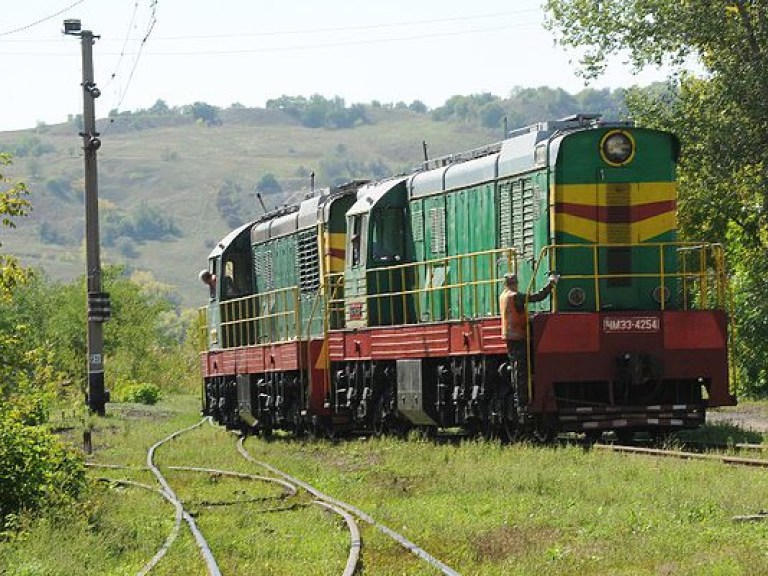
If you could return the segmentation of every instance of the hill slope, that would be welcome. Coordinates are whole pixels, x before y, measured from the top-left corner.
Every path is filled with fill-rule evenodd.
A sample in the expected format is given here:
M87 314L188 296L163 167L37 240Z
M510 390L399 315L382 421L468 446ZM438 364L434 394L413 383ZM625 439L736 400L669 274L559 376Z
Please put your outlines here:
M328 185L333 178L379 176L408 170L422 159L422 140L428 141L431 157L467 149L500 139L501 130L492 133L475 125L433 121L429 115L404 109L369 109L367 123L343 131L304 127L280 110L229 109L221 114L221 125L208 126L189 117L165 122L154 122L144 129L129 128L118 119L114 124L99 121L103 144L98 155L102 263L124 263L132 269L150 270L159 281L175 286L185 307L200 304L204 296L196 277L211 247L238 221L247 222L262 213L255 200L254 185L267 174L273 174L286 193L265 197L268 208L302 197L310 185L309 172L317 172L317 187ZM28 183L34 210L3 243L4 249L19 256L25 265L42 268L53 278L69 280L84 274L84 249L83 164L77 127L72 123L27 131L0 133L0 149L16 152L8 177ZM219 205L229 203L228 215L222 215ZM231 191L227 198L219 198L223 187Z

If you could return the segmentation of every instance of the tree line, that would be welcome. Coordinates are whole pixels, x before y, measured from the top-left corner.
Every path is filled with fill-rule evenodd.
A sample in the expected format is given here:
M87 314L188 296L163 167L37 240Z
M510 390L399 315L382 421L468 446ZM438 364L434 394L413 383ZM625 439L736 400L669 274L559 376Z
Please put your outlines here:
M649 91L631 91L626 98L627 110L641 125L668 130L678 135L683 149L679 165L679 226L683 238L725 243L732 287L733 311L736 333L733 361L741 391L750 394L768 394L768 301L765 297L765 271L768 267L768 107L764 104L768 87L768 4L743 0L720 0L712 2L670 2L666 0L615 0L611 2L584 2L580 0L548 0L545 5L550 29L556 33L559 43L582 52L581 71L586 78L595 78L606 69L608 57L624 52L637 69L667 63L676 71L668 84ZM703 75L690 74L685 66L693 60L705 71Z
M608 118L623 118L627 113L625 102L627 89L585 89L575 94L571 94L560 88L541 87L533 88L514 87L505 98L489 93L451 96L443 105L431 109L421 101L385 103L375 100L371 102L348 104L340 95L328 98L318 94L303 96L284 95L267 101L264 109L269 112L279 112L307 128L341 130L374 123L372 112L380 110L406 110L414 114L426 115L435 121L471 123L486 128L501 128L505 119L510 129L539 121L558 118L581 112L599 113ZM251 110L237 103L226 109L203 102L171 107L164 100L160 99L151 107L134 111L119 111L115 108L108 113L109 120L134 129L147 129L162 125L164 119L199 123L206 126L219 126L228 122L228 113L237 122L235 113ZM17 148L21 155L40 154L51 150L43 150L33 138L20 143ZM73 123L81 122L79 115L70 119Z

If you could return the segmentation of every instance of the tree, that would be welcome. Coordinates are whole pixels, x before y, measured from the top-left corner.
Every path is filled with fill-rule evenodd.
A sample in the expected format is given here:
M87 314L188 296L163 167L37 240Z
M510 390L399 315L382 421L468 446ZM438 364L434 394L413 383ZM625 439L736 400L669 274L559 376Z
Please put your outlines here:
M428 107L420 100L414 100L408 107L410 111L420 114L426 114L428 111Z
M680 227L684 237L726 242L734 280L735 317L738 324L739 342L736 358L742 382L749 382L751 392L768 392L768 343L765 322L768 312L765 298L755 297L755 292L761 292L768 260L768 110L763 101L768 88L768 4L745 0L717 0L710 2L654 0L616 0L612 2L586 2L579 0L547 0L548 24L558 34L560 44L584 50L581 73L590 78L604 71L609 55L625 53L636 68L667 63L677 67L677 76L671 79L671 89L650 93L631 92L627 101L634 118L648 126L671 130L680 136L683 151L679 167ZM706 72L704 79L685 73L683 65L691 57L699 59Z
M28 191L24 183L12 183L0 171L0 227L16 228L15 220L28 214L31 209L31 205L27 199ZM14 287L18 284L24 282L29 273L21 267L17 259L13 256L0 253L0 301L8 299ZM12 163L10 155L0 152L0 169Z
M336 129L351 128L360 123L364 124L369 122L363 105L357 103L347 108L343 98L337 96L330 100L318 94L314 94L308 100L303 96L295 97L285 95L277 99L268 100L265 108L280 110L299 121L305 126L311 128L327 128Z
M152 107L148 109L149 113L160 115L167 115L172 113L166 102L162 99L158 99Z
M190 111L194 119L204 123L208 126L221 125L221 121L218 115L219 109L212 105L202 102L195 102L190 107Z
M85 474L82 459L46 428L41 426L47 419L47 406L50 401L56 374L50 362L51 352L42 346L27 346L33 332L13 308L13 294L29 280L30 276L13 256L0 254L0 461L4 464L0 468L0 534L17 528L18 515L23 511L34 511L67 504L81 492L85 485ZM15 220L26 215L31 209L24 183L12 184L0 173L0 227L15 228ZM8 154L0 154L0 166L7 166L12 162Z
M282 194L282 188L273 173L268 173L261 177L261 178L256 185L256 191L265 195Z

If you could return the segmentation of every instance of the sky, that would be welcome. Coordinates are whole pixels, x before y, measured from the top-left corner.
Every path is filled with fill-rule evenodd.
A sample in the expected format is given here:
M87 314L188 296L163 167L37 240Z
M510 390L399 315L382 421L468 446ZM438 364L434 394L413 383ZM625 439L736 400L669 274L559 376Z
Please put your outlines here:
M84 28L99 36L93 47L94 78L103 95L96 102L96 117L106 117L111 110L128 111L151 107L159 98L174 107L199 101L225 108L237 102L249 107L263 107L267 100L285 95L341 97L348 103L423 101L430 109L442 105L449 97L489 92L503 98L515 87L557 86L573 94L585 88L585 81L576 74L577 54L555 45L553 35L543 27L544 15L540 0L486 0L479 4L456 0L389 0L383 3L346 0L294 0L290 1L226 0L4 0L0 28L0 131L34 128L39 123L53 124L67 121L68 116L82 113L82 70L80 38L62 35L63 19L80 19ZM666 70L648 70L637 76L617 57L604 76L588 85L595 88L615 88L646 84L666 77Z

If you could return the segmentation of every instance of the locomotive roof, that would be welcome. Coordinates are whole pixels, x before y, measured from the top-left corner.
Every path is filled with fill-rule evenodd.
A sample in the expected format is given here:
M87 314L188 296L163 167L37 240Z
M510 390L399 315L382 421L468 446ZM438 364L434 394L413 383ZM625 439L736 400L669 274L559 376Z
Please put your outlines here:
M313 193L309 193L301 203L287 206L263 215L255 224L251 232L251 239L253 243L260 243L270 239L280 237L296 231L316 226L319 222L327 220L331 204L336 199L355 192L363 185L367 183L367 180L354 180L337 187L321 189Z
M219 256L242 234L251 228L257 221L251 221L251 222L244 224L228 233L222 240L220 240L210 253L208 259L215 258Z
M385 180L369 184L360 188L357 195L357 200L347 212L346 216L352 216L369 212L388 192L408 178L405 176L399 176Z
M521 173L545 166L548 160L546 155L536 156L536 148L560 136L582 130L601 127L632 126L632 122L602 122L599 115L579 114L557 120L539 123L511 131L505 140L479 148L426 161L411 177L408 184L410 198L426 196L469 185L478 184Z

